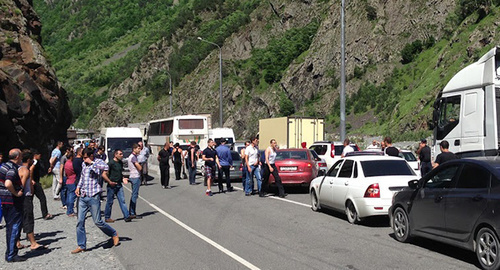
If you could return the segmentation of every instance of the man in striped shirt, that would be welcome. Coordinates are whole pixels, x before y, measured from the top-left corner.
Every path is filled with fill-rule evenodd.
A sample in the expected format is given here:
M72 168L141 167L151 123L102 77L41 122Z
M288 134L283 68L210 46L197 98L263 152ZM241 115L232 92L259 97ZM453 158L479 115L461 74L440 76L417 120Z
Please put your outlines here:
M115 229L114 229L102 220L100 212L101 208L100 201L100 194L102 191L101 185L99 183L99 177L102 176L107 182L110 181L106 173L109 169L107 164L103 161L99 159L94 159L94 153L93 149L85 149L83 156L83 161L80 181L79 182L75 191L76 195L80 198L78 208L77 239L78 247L70 253L74 254L86 251L86 241L85 220L86 214L90 211L94 222L97 227L107 235L112 237L114 246L119 245L119 238Z

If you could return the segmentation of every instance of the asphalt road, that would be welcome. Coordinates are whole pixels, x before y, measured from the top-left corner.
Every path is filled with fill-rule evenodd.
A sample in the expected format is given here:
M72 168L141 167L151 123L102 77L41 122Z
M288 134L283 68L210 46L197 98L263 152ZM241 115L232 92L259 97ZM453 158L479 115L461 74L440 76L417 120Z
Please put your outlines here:
M285 199L274 197L260 198L256 196L245 197L241 189L231 193L219 194L209 197L204 194L205 189L203 185L190 186L187 180L171 181L172 189L162 189L156 173L152 170L150 175L154 178L148 186L141 186L137 210L144 218L130 223L124 223L118 204L115 200L112 217L118 220L112 225L118 231L122 244L114 250L123 266L128 269L314 269L476 269L477 265L475 254L458 248L423 239L416 239L412 244L401 244L393 238L388 218L374 218L361 225L349 225L344 215L331 212L314 212L310 209L308 192L303 189L285 189L290 195ZM127 204L130 197L130 190L125 190ZM241 183L233 183L237 187L241 187ZM196 180L201 183L202 178Z

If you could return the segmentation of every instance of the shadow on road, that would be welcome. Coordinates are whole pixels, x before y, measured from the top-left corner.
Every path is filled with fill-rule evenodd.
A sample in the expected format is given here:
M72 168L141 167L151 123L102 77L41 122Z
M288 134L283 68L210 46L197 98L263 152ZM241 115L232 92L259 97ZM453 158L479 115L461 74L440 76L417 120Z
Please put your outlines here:
M415 245L428 250L465 262L469 263L479 268L481 267L474 252L469 251L461 248L435 241L430 239L415 237L407 244ZM395 240L393 241L397 241L395 238L394 233L390 233L389 236Z
M388 216L375 216L371 217L367 217L362 220L357 226L361 226L374 228L385 227L390 227L390 224ZM329 209L327 209L323 208L319 211L325 214L330 215L336 218L341 219L348 223L347 216L343 213Z

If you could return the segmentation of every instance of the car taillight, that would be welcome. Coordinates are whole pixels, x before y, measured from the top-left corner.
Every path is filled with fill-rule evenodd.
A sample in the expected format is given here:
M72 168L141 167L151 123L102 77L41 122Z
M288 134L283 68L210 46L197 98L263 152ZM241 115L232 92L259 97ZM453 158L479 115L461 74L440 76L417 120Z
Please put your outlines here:
M307 168L311 168L312 166L312 164L311 163L307 163Z
M318 163L319 167L327 167L327 164L325 163Z
M370 185L367 189L364 195L365 199L366 197L371 198L380 198L380 193L379 184L377 183Z
M335 148L334 144L331 144L331 158L334 158L335 156Z

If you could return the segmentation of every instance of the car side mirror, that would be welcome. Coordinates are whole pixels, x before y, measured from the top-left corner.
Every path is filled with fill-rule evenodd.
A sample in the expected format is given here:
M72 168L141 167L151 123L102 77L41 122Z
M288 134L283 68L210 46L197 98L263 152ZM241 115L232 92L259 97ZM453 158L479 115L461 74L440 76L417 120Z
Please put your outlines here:
M418 189L419 187L419 180L412 180L408 182L408 186L412 189Z
M317 176L324 176L326 174L324 170L321 170L319 171Z

